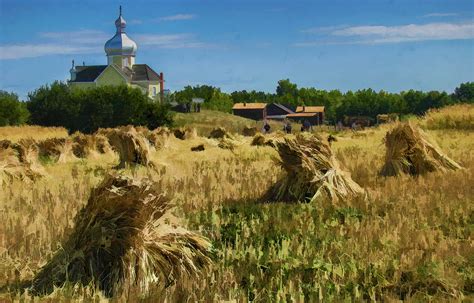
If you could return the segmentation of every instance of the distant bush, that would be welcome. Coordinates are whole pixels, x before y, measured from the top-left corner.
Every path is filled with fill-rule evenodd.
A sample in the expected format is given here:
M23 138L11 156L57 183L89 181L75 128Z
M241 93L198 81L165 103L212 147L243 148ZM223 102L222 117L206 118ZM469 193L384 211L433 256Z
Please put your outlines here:
M24 103L19 100L17 94L7 92L0 89L0 126L14 125L18 125L26 123L29 117L29 113Z
M31 114L30 121L34 124L46 126L63 126L70 132L79 131L90 134L100 128L114 127L122 125L140 125L152 128L165 125L172 125L173 117L167 105L163 105L152 100L142 93L140 89L123 86L103 86L87 89L71 88L66 83L56 82L49 86L43 86L29 94L29 99L27 106Z
M429 111L426 115L424 120L425 127L429 129L446 129L469 130L474 130L474 105L462 104L447 107L437 110L434 109Z

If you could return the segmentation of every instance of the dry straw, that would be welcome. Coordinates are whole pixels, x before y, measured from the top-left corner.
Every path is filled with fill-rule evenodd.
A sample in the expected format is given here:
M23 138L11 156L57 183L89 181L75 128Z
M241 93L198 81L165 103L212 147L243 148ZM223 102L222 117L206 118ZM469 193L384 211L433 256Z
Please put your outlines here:
M257 133L258 132L257 127L245 126L243 129L242 134L245 136L255 136Z
M43 141L38 142L39 154L41 157L45 157L50 159L55 162L60 163L64 163L75 158L75 157L72 151L73 147L73 141L69 138L50 138Z
M22 139L17 143L13 143L8 140L4 140L0 141L0 180L4 181L13 179L30 180L34 180L44 175L43 169L38 162L38 156L39 152L35 141L31 139Z
M439 147L430 141L427 135L419 128L409 123L398 123L391 131L387 132L384 140L386 147L385 163L380 173L382 176L395 176L405 174L418 175L436 171L447 172L445 171L460 169L461 166L442 153Z
M118 168L124 168L128 165L133 164L139 164L147 166L152 166L149 143L148 145L148 140L132 126L127 126L125 127L110 129L100 129L97 133L106 136L110 144L119 155L120 161Z
M93 157L97 155L97 140L96 136L83 134L79 132L75 132L71 137L72 143L73 141L72 151L75 156L79 158L84 158Z
M332 153L330 147L319 138L313 135L306 134L302 134L295 137L286 137L282 140L275 140L275 146L281 158L280 164L286 173L269 191L267 196L268 200L293 202L298 201L311 201L315 200L319 197L325 197L335 202L340 199L344 200L361 195L365 192L357 183L353 181L348 173L341 170L339 166L338 162Z
M119 295L125 291L136 291L144 296L152 289L167 287L184 279L195 277L203 271L211 262L209 255L211 246L208 240L175 224L177 219L170 214L171 200L159 192L157 185L145 180L140 181L121 176L108 175L98 187L93 190L87 204L76 216L74 227L62 247L34 278L30 290L33 295L43 295L51 293L55 287L62 287L66 281L73 284L92 285L99 288L107 297Z
M173 130L173 133L175 137L182 140L195 139L197 136L197 131L195 128L189 127L180 127L182 128L177 128Z

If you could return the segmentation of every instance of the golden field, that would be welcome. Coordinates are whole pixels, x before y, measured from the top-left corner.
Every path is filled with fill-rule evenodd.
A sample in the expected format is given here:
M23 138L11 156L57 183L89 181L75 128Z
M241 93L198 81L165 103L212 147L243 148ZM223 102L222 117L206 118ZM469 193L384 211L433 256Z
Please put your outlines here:
M238 144L233 151L219 148L217 140L200 137L188 140L169 139L166 145L152 154L153 168L140 166L126 169L121 173L138 178L147 177L156 181L160 191L174 196L176 215L183 218L184 226L209 238L213 245L213 265L198 279L180 282L163 290L158 289L146 298L136 294L110 299L119 302L307 302L355 301L468 302L474 298L474 131L464 127L433 127L430 116L418 122L448 156L459 163L464 169L443 174L433 173L417 177L406 176L385 178L378 175L383 164L385 152L383 137L393 125L384 125L355 133L351 131L336 133L337 141L331 145L339 161L357 183L367 190L367 198L334 203L319 201L315 203L263 203L260 198L283 172L273 161L279 155L273 148L250 146L251 137L237 137ZM8 290L32 278L39 268L49 260L73 227L73 218L86 202L92 190L117 163L118 156L98 155L92 158L72 160L62 164L44 163L44 177L35 181L7 180L0 187L1 214L0 237L0 301L29 301L31 297ZM61 301L109 301L91 286L66 285L49 296L34 301L56 302ZM19 140L22 136L35 137L67 136L63 130L31 127L19 128L0 128L1 139ZM180 116L180 123L197 127L200 134L204 134L220 122L200 122L198 115ZM229 122L232 117L226 116L220 124L235 132L249 121ZM205 145L205 152L192 152L190 148L199 144ZM453 114L467 109L451 108L446 110L452 117L464 115ZM316 129L325 138L329 134Z

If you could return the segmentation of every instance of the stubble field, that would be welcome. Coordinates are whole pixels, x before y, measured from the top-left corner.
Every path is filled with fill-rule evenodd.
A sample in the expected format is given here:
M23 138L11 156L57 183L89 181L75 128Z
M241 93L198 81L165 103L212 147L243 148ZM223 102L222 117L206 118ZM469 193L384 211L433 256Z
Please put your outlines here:
M186 227L209 238L213 246L213 264L200 278L181 281L164 289L156 289L145 297L135 294L121 295L111 301L180 302L213 302L228 301L243 302L394 301L401 300L414 301L456 302L474 300L474 134L470 126L471 116L459 123L442 124L439 116L462 112L467 109L449 109L444 113L416 122L424 127L432 140L451 158L465 169L444 173L432 173L417 177L382 177L378 174L383 164L385 152L383 138L391 124L356 132L346 131L335 134L338 140L331 146L341 164L367 192L367 197L333 203L322 200L315 203L266 203L260 199L283 172L274 160L279 154L270 146L250 146L251 137L239 137L239 144L233 151L219 148L216 140L201 137L185 140L170 138L165 147L153 152L154 167L131 167L120 172L138 179L146 177L156 181L159 190L173 196L176 207L174 211ZM29 300L30 296L12 291L29 279L49 260L72 229L74 216L87 201L91 191L117 163L118 156L99 155L87 159L72 159L64 163L53 163L43 158L44 177L34 181L4 180L0 190L0 271L1 301ZM50 301L99 301L107 299L92 287L66 285L41 300ZM0 130L1 138L15 141L26 136L64 136L63 131L46 129L20 129ZM192 152L189 148L203 143L206 151ZM327 131L318 130L325 139Z

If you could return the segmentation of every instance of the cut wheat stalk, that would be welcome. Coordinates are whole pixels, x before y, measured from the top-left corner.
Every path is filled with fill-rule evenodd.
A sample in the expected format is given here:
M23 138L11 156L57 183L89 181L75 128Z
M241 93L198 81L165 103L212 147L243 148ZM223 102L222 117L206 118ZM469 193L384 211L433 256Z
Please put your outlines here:
M212 262L209 256L211 247L210 242L203 237L177 225L177 219L171 213L172 201L160 192L156 185L147 180L140 181L118 175L108 175L100 185L93 190L87 204L76 216L73 230L53 257L35 276L29 291L34 295L43 295L51 293L55 287L61 287L67 282L74 284L95 285L108 297L117 296L126 291L137 291L144 296L152 289L170 286L180 280L198 276Z
M267 194L266 198L273 201L284 201L288 202L303 201L307 201L311 202L320 198L328 198L332 201L342 200L352 198L364 194L364 190L355 182L351 179L350 174L341 170L338 162L332 153L330 147L319 138L312 135L299 135L295 137L286 137L282 140L276 140L274 144L282 160L278 160L285 173L270 190Z
M417 127L410 123L398 123L394 128L387 133L384 139L386 148L385 161L384 165L379 173L384 176L397 176L402 174L419 175L436 171L447 172L445 171L460 169L460 165L442 153L439 147L430 140L427 134Z

